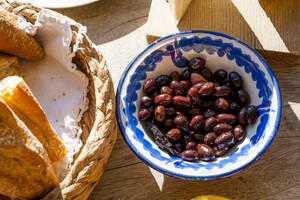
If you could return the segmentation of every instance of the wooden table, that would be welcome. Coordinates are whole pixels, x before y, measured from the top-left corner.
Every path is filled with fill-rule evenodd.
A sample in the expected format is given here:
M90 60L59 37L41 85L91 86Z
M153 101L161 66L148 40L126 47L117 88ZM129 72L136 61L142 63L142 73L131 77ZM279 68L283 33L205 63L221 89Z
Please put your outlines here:
M228 178L214 181L202 182L183 181L163 175L151 169L137 158L125 144L121 135L119 134L116 144L102 178L90 196L89 200L104 199L139 199L178 199L187 200L198 195L209 194L220 195L239 200L247 199L252 200L258 199L263 200L293 200L300 199L300 85L300 65L287 65L269 62L270 65L278 80L282 93L283 109L281 125L276 137L272 144L259 161L243 172ZM150 6L150 0L102 0L96 3L82 7L57 11L70 17L87 26L90 39L98 46L106 59L116 87L122 72L133 57L147 45L145 34L145 25Z

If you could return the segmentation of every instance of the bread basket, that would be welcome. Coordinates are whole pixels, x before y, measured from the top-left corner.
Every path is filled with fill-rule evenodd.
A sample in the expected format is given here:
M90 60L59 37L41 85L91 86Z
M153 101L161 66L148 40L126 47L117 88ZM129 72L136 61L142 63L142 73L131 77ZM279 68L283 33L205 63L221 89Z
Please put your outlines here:
M82 39L79 43L79 47L72 62L76 64L78 69L87 75L89 79L88 90L89 105L88 109L84 114L81 123L83 130L81 137L83 145L79 152L75 155L73 163L67 175L57 188L46 195L43 199L87 199L89 195L98 182L104 170L104 167L109 157L116 139L117 134L117 130L115 118L115 105L113 83L104 58L99 51L97 51L94 45L84 33ZM18 15L22 15L28 21L34 24L38 13L42 9L32 5L15 1L0 0L0 8L1 8ZM76 38L79 28L76 22L69 18L57 13L58 17L64 18L70 22L72 31L72 39ZM74 46L75 41L72 41L71 48Z

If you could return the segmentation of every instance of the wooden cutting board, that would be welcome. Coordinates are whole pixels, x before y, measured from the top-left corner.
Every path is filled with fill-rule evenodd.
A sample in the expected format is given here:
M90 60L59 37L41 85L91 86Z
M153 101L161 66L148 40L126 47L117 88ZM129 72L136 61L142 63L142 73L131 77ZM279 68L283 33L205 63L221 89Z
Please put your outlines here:
M268 60L276 61L280 63L295 64L300 62L300 0L242 0L193 0L179 24L177 25L170 23L170 15L166 15L168 7L160 5L165 0L152 0L150 11L147 24L147 40L149 43L163 36L185 30L208 30L226 33L243 41L257 50Z

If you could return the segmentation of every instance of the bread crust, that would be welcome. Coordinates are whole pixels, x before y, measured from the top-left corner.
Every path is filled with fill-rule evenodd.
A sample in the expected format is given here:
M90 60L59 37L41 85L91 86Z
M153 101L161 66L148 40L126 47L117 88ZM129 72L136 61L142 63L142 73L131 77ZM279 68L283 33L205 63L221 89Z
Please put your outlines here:
M0 80L4 78L9 76L20 75L20 68L19 62L17 57L13 56L11 56L3 54L0 53Z
M6 196L17 198L23 198L28 199L37 198L45 194L56 187L59 183L56 177L46 151L38 140L29 130L22 121L18 118L4 101L0 99L0 194Z
M28 35L25 31L20 29L18 26L18 21L16 17L12 14L3 10L0 10L0 51L13 55L29 60L39 60L43 58L44 54L43 50L39 44L32 36Z
M15 76L11 76L13 77L8 77L2 80L0 86L0 96L5 102L24 123L33 134L39 140L46 150L52 163L52 164L61 160L65 156L67 151L63 143L59 137L50 124L44 112L38 102L35 98L27 85L22 78Z

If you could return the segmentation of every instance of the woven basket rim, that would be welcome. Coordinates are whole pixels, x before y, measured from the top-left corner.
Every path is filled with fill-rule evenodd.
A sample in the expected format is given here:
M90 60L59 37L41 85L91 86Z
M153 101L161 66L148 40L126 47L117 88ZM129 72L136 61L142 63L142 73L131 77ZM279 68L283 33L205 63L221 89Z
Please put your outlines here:
M78 69L85 73L89 78L88 95L90 103L88 110L84 114L82 120L83 135L81 138L83 145L65 179L61 182L59 186L42 198L45 199L87 199L91 192L98 182L103 172L117 137L117 129L115 117L115 100L113 84L111 76L107 67L106 62L101 53L96 49L95 45L91 42L86 34L83 34L83 38L79 43L79 48L72 61L77 65ZM30 4L12 0L0 0L0 7L14 14L21 15L33 24L35 22L37 15L42 9ZM73 35L73 39L77 36L79 28L78 23L68 17L52 11L57 17L66 19L70 22ZM71 49L75 42L72 40Z

